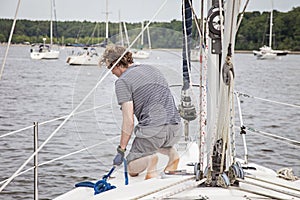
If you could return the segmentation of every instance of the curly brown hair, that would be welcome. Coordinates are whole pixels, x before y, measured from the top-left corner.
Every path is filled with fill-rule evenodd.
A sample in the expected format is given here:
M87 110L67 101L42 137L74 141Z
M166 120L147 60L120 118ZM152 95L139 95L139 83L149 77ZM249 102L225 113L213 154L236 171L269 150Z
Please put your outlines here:
M122 46L114 45L110 45L108 46L107 46L102 56L102 58L99 63L99 65L107 65L107 68L110 69L116 61L118 61L121 56L123 56L119 62L116 64L119 64L126 68L131 64L133 63L132 53L128 51L126 53L126 48Z

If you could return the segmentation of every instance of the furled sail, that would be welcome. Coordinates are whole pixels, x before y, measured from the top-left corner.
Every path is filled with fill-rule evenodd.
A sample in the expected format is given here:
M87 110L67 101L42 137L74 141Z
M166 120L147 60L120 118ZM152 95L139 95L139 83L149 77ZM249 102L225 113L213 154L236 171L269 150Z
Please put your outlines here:
M191 52L192 32L192 0L184 0L182 4L182 16L183 38L182 60L183 68L183 85L181 93L181 103L179 107L180 116L184 119L185 129L185 139L188 140L189 134L189 130L188 132L189 126L189 122L197 118L195 106L193 105L192 100L190 96L190 89L191 91L190 85L191 61L190 56Z

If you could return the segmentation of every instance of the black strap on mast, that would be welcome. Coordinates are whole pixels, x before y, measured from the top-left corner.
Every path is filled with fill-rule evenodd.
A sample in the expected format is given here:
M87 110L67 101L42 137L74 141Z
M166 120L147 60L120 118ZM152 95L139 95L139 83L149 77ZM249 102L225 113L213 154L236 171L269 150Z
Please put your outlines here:
M183 40L183 47L182 51L183 63L183 88L181 89L185 90L189 89L190 83L189 71L191 70L190 64L191 66L190 59L191 50L192 32L192 11L191 7L190 2L192 3L192 1L190 0L185 0L183 5L182 6L182 20Z
M183 67L183 85L181 93L181 105L180 103L179 108L180 116L184 119L185 135L185 140L187 141L189 137L189 121L196 119L196 111L195 107L192 103L191 98L189 93L190 87L190 78L191 66L190 57L191 53L192 31L192 0L184 0L182 6L182 18L183 40L183 47L182 51Z

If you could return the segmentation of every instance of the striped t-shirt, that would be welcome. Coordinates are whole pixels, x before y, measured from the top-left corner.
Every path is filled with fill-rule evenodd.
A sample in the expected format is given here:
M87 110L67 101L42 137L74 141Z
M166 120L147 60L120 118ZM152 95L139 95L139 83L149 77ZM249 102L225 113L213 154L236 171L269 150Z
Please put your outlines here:
M177 109L172 95L167 82L162 73L156 68L152 66L148 65L136 65L134 64L127 69L119 78L115 83L116 94L119 105L125 102L133 101L134 107L134 113L139 122L138 124L140 127L147 126L158 126L168 124L175 124L180 123L180 117Z

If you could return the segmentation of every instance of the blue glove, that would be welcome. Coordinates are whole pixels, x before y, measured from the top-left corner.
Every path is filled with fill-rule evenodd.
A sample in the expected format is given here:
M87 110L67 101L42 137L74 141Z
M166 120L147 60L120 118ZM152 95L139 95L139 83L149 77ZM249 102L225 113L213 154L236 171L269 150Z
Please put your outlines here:
M113 161L113 165L117 165L118 166L122 164L122 162L123 162L126 149L125 150L123 149L119 146L118 146L117 150L117 154L114 159Z

